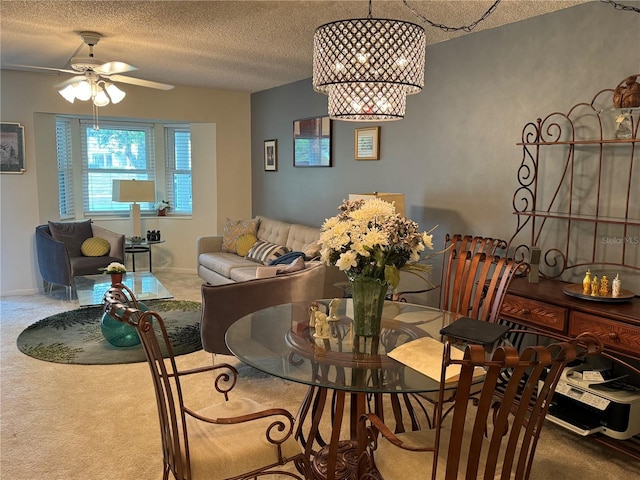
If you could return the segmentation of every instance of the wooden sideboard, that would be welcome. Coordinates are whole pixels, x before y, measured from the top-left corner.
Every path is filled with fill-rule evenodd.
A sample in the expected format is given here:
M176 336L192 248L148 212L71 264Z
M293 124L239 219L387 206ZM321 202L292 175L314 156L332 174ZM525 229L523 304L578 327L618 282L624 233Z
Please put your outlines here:
M534 329L537 331L567 338L576 336L584 332L590 332L600 337L605 345L604 356L620 363L640 375L640 299L638 295L628 302L620 303L608 303L585 300L569 296L563 293L563 287L568 284L561 281L541 278L539 283L529 283L528 278L516 278L512 282L501 308L501 317ZM640 435L627 440L617 440L597 433L593 439L640 460Z
M610 303L591 301L569 296L562 292L566 282L541 278L539 283L529 283L528 278L516 278L512 282L501 309L502 317L533 327L542 331L567 337L573 337L587 331L595 334L601 338L609 352L640 360L640 299L636 296L630 302Z

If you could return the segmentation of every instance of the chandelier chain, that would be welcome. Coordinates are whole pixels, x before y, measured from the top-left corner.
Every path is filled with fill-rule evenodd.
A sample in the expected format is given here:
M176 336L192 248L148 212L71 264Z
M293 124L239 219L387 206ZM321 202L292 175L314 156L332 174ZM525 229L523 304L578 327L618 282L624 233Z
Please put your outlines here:
M408 0L403 0L403 4L415 15L424 22L433 27L435 27L446 32L450 32L461 31L470 32L480 23L490 16L495 10L501 1L502 0L496 0L488 10L477 20L468 25L456 27L452 27L442 24L438 24L430 20L420 13L408 3Z
M613 0L601 0L601 2L606 3L612 5L615 9L623 11L633 11L637 13L640 13L640 8L635 7L628 5L619 4Z

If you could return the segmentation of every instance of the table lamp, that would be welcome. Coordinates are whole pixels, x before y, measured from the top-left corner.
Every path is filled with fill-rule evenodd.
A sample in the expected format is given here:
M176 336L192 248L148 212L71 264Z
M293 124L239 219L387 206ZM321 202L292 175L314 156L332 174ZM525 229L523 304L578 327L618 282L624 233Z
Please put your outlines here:
M142 237L140 206L137 202L155 202L155 182L148 180L113 180L112 200L118 202L131 202L131 216L133 236Z
M404 201L405 195L401 193L392 193L374 192L369 193L365 193L349 194L349 200L367 200L373 198L379 198L390 203L395 203L396 214L397 213L404 217L405 215L405 205Z

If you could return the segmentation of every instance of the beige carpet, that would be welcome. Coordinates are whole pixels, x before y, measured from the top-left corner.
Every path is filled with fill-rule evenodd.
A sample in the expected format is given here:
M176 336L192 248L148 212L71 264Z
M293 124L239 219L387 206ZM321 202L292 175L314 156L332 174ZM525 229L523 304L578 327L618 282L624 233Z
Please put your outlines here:
M77 307L77 302L69 302L43 295L3 297L0 302L0 331L1 335L0 392L0 478L14 480L158 480L162 477L160 444L155 404L146 364L110 365L67 365L43 362L20 353L16 347L16 338L24 328L40 318ZM536 456L532 480L574 479L621 480L640 478L640 463L554 426L546 424ZM270 405L284 406L295 412L305 390L303 386L260 375L252 375L247 368L241 370L245 373L238 392ZM195 275L156 274L177 299L200 301L199 280ZM186 385L186 392L195 408L211 401L215 396L209 382L193 382ZM203 351L178 357L179 364L185 367L210 363L211 357ZM232 357L218 357L217 361L224 360L242 366ZM407 480L423 478L424 474L412 475L407 471Z

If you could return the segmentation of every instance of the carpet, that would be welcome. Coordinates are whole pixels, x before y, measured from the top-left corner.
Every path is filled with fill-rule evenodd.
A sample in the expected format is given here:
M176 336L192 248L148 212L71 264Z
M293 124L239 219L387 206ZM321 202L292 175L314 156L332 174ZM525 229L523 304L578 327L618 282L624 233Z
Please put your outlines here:
M133 363L147 361L141 345L130 347L115 347L105 340L101 330L100 320L103 314L103 307L97 306L81 308L49 316L27 327L17 338L17 347L23 353L37 359L50 362L72 364L116 364ZM199 324L201 313L201 304L193 301L159 300L145 301L148 308L159 313L164 321L175 356L182 355L202 349Z

